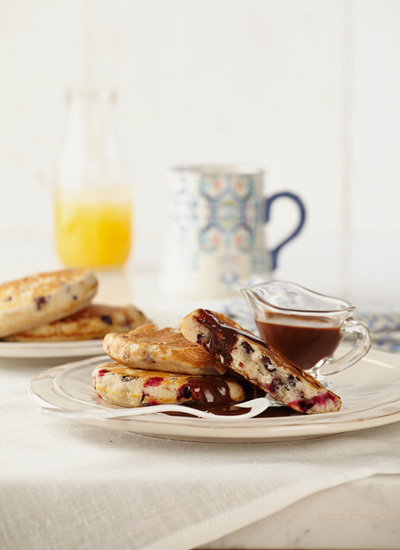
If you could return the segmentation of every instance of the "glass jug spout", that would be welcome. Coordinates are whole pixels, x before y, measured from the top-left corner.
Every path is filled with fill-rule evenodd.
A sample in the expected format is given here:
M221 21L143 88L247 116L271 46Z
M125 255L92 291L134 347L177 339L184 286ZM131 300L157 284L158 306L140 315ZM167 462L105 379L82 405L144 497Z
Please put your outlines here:
M253 291L251 287L248 287L240 289L241 294L243 295L247 302L254 318L258 317L257 316L257 311L258 307L260 307L258 295Z
M354 307L347 301L318 293L294 283L283 281L269 281L241 289L241 292L247 300L253 313L255 313L261 307L276 313L314 315L330 314L339 315L342 313L346 315L354 310Z

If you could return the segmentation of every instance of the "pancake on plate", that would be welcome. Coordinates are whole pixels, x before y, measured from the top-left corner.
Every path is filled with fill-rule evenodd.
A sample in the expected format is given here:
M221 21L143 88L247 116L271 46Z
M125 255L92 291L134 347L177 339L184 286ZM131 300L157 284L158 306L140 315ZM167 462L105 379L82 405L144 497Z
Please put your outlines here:
M108 333L112 331L119 333L127 332L140 325L149 322L145 315L133 306L111 306L99 304L91 304L75 313L64 318L38 327L29 331L25 331L14 334L4 338L5 341L14 342L46 342L69 341L101 339Z
M193 343L201 344L205 350L221 361L224 367L243 377L260 388L278 401L299 412L310 414L338 411L342 403L338 396L324 387L313 377L268 348L267 344L226 316L206 309L197 309L185 317L181 323L182 334Z
M168 327L160 329L154 324L145 324L125 334L119 334L111 332L105 336L103 343L103 349L109 356L120 364L137 369L201 375L216 375L226 372L219 360L215 358L201 346L186 339L182 334L180 330Z
M93 372L94 388L102 398L109 403L123 407L135 407L164 404L192 404L196 405L207 404L219 405L245 401L248 388L248 383L233 378L229 376L193 376L185 374L178 374L161 371L157 372L126 367L110 362L96 367Z
M24 331L31 330L41 325L52 322L72 314L86 307L90 302L97 292L98 282L93 272L82 269L67 269L63 270L41 273L5 283L0 285L0 338Z

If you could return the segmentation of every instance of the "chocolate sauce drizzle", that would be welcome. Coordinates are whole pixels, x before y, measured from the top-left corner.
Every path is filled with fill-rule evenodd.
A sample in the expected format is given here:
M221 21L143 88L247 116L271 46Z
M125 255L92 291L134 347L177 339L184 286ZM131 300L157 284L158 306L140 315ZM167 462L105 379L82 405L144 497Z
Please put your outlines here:
M196 315L196 320L202 325L209 329L210 333L209 339L207 343L207 348L212 354L216 354L220 359L224 366L229 366L232 361L231 352L236 344L238 336L240 335L251 341L268 349L268 345L262 340L252 333L235 327L230 326L220 321L217 317L214 312L206 309L199 309ZM198 343L206 347L201 334L199 334L197 339Z
M179 392L180 396L191 400L194 405L210 404L217 405L227 405L233 403L228 383L229 380L233 381L240 385L244 391L246 400L252 399L266 394L256 386L247 381L247 380L232 373L221 377L212 377L208 376L198 377L189 377L186 383Z
M247 381L238 377L231 375L226 375L223 377L189 377L186 383L179 391L178 397L191 400L184 403L185 406L212 413L218 415L239 415L244 414L250 410L247 408L236 407L234 402L231 396L229 386L227 382L231 380L240 384L245 392L245 400L253 399L259 395L259 389ZM184 412L180 413L167 413L169 414L186 416Z
M185 385L181 391L183 397L190 397L192 401L196 404L210 403L215 404L226 404L232 401L230 394L229 387L224 378L193 377L189 377Z

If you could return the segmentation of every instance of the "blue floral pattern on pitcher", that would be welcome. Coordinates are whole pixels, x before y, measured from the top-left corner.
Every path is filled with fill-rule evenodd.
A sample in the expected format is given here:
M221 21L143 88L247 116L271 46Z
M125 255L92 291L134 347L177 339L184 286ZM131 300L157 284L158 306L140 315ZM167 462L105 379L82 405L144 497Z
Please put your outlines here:
M213 252L223 244L227 248L235 247L245 253L251 253L254 243L254 234L261 222L261 214L257 215L261 210L261 202L257 200L254 191L254 180L247 177L233 176L222 181L219 175L204 175L200 182L200 194L207 200L207 224L202 227L199 232L199 244L202 251ZM257 227L253 222L259 217Z

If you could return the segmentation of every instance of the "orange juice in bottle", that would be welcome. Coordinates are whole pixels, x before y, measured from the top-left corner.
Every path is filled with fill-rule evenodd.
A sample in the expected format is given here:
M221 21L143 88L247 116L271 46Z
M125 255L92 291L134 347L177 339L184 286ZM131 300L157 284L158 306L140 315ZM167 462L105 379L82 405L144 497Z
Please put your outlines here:
M128 190L123 187L116 186L104 189L81 191L75 191L61 190L56 193L55 202L55 218L56 242L58 253L64 265L102 269L121 267L127 262L131 245L131 198Z
M86 267L96 269L109 269L122 267L128 259L131 246L131 237L132 207L131 192L116 133L112 111L116 99L115 94L105 96L97 90L85 89L68 94L68 113L66 129L55 167L55 194L54 198L55 228L55 237L58 254L63 264L69 267Z

